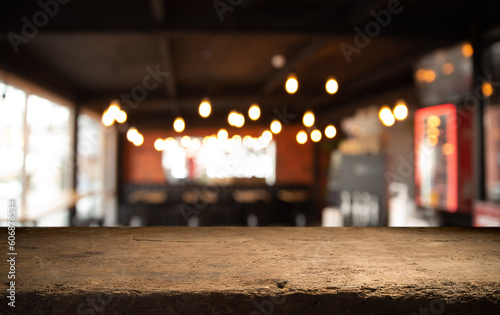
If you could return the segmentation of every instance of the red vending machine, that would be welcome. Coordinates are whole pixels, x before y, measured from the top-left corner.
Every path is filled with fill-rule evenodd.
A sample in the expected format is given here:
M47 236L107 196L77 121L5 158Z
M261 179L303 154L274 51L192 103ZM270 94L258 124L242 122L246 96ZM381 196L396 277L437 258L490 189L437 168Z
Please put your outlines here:
M474 193L472 167L473 160L472 143L473 136L472 115L471 111L459 111L454 104L445 104L418 109L415 114L415 194L417 206L450 212L457 212L471 215Z

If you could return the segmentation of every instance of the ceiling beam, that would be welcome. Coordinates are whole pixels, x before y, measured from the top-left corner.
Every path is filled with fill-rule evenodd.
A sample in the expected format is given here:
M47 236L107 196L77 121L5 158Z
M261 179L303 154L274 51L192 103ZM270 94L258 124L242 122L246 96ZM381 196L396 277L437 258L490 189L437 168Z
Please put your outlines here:
M166 91L169 98L175 98L177 95L177 91L176 78L174 70L174 65L172 53L172 48L170 39L168 37L160 36L159 41L159 46L162 68L166 70L170 74L164 79Z

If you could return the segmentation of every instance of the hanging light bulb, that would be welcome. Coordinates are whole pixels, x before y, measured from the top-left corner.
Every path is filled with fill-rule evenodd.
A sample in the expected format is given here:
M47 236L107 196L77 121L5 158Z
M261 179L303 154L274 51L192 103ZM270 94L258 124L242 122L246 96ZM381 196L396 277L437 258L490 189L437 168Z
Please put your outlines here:
M307 137L308 139L307 133L304 131L299 131L296 136L296 141L300 144L305 144L307 141Z
M251 120L256 120L260 118L261 112L260 108L257 104L253 104L249 109L248 111L248 115Z
M205 99L200 103L199 108L199 113L201 117L206 118L210 115L211 111L211 105L208 99Z
M104 125L108 127L112 125L114 123L114 119L112 115L109 111L106 110L103 114L102 117L102 121Z
M164 140L159 138L155 141L154 146L157 151L163 151L165 148L165 142Z
M217 134L217 139L223 141L227 140L228 138L228 132L224 129L220 129Z
M315 117L312 111L306 111L303 117L303 122L304 126L309 127L313 126L315 121Z
M298 89L298 83L296 75L294 73L290 73L287 79L285 86L286 91L290 94L295 94Z
M142 134L138 133L135 137L133 141L133 144L136 146L141 146L143 144L144 140L144 138Z
M238 113L235 111L231 111L228 116L228 121L229 125L234 126L235 126L238 120Z
M336 133L337 132L335 127L332 125L328 125L325 129L325 136L330 139L335 137Z
M321 131L317 129L316 129L312 131L310 136L312 141L315 142L319 142L321 140L322 136Z
M400 120L404 120L408 115L408 109L404 100L402 99L401 99L396 102L396 105L393 111L393 116L394 114L395 119Z
M243 114L239 113L237 113L235 117L234 126L238 128L244 127L243 126L245 122L245 118Z
M184 131L185 127L185 123L183 119L184 118L178 117L174 120L173 127L175 131L180 133L180 132Z
M118 123L124 123L127 119L127 115L125 111L121 110L120 110L115 118Z
M337 80L334 78L336 77L329 77L325 85L325 87L326 91L330 94L335 94L338 90L339 86Z
M384 106L379 112L379 117L383 124L388 127L392 126L395 122L395 118L392 112L388 106Z
M272 133L277 134L279 134L281 132L282 128L282 124L277 120L273 120L271 123L270 128Z
M126 136L128 140L128 141L133 142L133 141L139 133L135 127L132 127L128 129Z

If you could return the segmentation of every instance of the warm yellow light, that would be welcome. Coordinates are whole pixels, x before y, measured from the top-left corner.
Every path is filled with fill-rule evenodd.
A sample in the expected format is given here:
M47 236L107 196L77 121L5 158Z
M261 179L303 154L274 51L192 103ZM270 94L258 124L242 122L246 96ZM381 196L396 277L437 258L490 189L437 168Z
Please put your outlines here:
M434 81L436 77L436 73L432 70L427 70L425 71L424 80L428 83L430 83Z
M271 142L272 138L273 138L272 134L269 130L265 130L261 135L261 137L260 137L263 141L267 143Z
M473 48L471 44L467 43L462 46L462 53L464 57L471 57L473 54Z
M235 111L231 111L228 116L228 121L229 125L234 126L235 126L238 121L238 113Z
M310 127L314 125L315 119L315 117L312 111L306 111L303 117L303 123L306 127Z
M440 133L439 129L435 127L429 126L428 128L427 126L426 132L427 136L434 136L438 137L440 134Z
M165 142L164 149L165 150L166 150L174 148L178 146L178 144L176 140L174 138L170 137L166 139L165 138L164 144Z
M260 118L261 112L260 108L257 104L253 104L249 109L248 111L248 115L251 120L256 120Z
M125 111L121 110L120 110L115 118L118 123L124 123L127 119L127 115Z
M248 147L248 145L249 147L252 140L252 137L248 135L247 135L245 136L244 136L242 141L244 145Z
M203 145L207 145L208 143L208 141L210 137L209 136L205 136L202 141Z
M487 97L491 96L493 93L493 88L491 83L489 82L484 82L482 85L482 94Z
M191 138L190 137L186 135L181 138L181 145L186 148L190 146L191 142Z
M116 100L111 103L111 104L108 108L108 112L113 116L111 117L116 118L121 109L120 108L118 104L119 104Z
M216 144L217 143L217 139L216 135L212 135L208 138L207 143L210 147L211 146Z
M173 127L176 132L180 132L184 131L185 127L185 123L183 119L184 118L178 117L174 120Z
M427 121L427 125L432 127L436 127L440 126L441 122L440 118L438 116L434 115L433 115L429 117L428 117Z
M209 116L211 112L211 106L208 100L204 100L200 103L199 108L199 113L201 117L205 118Z
M154 143L154 148L158 151L163 151L165 148L165 142L164 140L159 138L160 139L156 139Z
M219 140L220 140L224 141L228 139L228 132L224 129L220 129L217 134L218 141Z
M417 70L415 75L417 80L420 81L425 81L425 77L426 71L425 69L420 69L418 70Z
M455 148L453 144L448 143L444 143L442 147L442 151L443 155L450 155L454 153L455 152Z
M307 137L308 139L307 133L304 131L299 131L296 136L296 141L300 144L305 144L307 141Z
M384 125L389 127L393 125L395 122L395 118L392 112L388 106L384 106L379 112L379 117L382 122Z
M233 139L231 140L233 144L238 146L242 144L242 139L240 135L235 135L231 138Z
M104 125L108 127L112 125L114 122L114 118L112 114L108 111L105 111L102 116L102 121Z
M270 128L271 132L275 134L279 134L281 132L282 128L282 124L277 120L273 120L271 123Z
M428 144L431 146L435 146L437 145L439 141L437 136L434 135L430 135L427 139Z
M338 87L339 87L338 83L334 77L330 77L327 81L325 85L325 87L326 91L330 94L334 94L338 91Z
M310 136L312 141L315 142L319 142L321 140L322 136L321 131L317 129L316 129L312 131Z
M144 140L144 138L142 134L138 133L135 137L133 141L133 144L136 146L141 146L143 144Z
M244 127L243 126L245 122L245 118L243 114L237 113L234 117L234 126L238 128Z
M394 117L398 120L403 120L407 118L408 114L408 109L404 100L398 100L394 109L393 112Z
M193 138L190 145L190 149L194 150L194 151L198 150L201 146L201 143L199 139L198 138L194 138L194 140Z
M332 125L328 125L325 129L325 136L328 138L334 138L337 132L335 127Z
M454 72L454 67L452 63L446 63L442 66L442 70L445 75L449 75Z
M128 140L128 141L133 142L133 141L139 133L138 132L136 128L132 127L128 129L126 136Z
M288 76L285 87L287 92L290 94L294 94L298 89L298 82L295 74L293 73L292 73Z

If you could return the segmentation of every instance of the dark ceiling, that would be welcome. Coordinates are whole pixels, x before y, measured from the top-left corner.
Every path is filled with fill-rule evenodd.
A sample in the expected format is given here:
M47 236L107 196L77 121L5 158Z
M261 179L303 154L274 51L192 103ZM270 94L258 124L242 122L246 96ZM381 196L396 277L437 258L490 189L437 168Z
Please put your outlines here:
M141 86L149 68L169 73L158 86L147 91L147 97L135 108L128 108L130 121L153 127L178 114L193 118L193 124L208 123L197 117L197 107L202 97L211 97L215 122L225 119L230 109L245 109L253 102L258 102L264 110L288 105L297 111L312 108L328 116L359 98L413 84L412 70L417 59L433 50L469 39L480 24L498 25L499 1L483 1L479 12L475 1L453 0L402 0L398 6L396 0L329 0L300 1L284 0L152 0L148 1L42 0L41 3L51 3L52 15L43 20L43 9L37 1L4 1L0 5L0 68L25 77L73 100L80 105L102 111L112 99L131 93L136 86ZM390 22L348 61L341 50L342 42L354 46L355 26L363 30L376 19L372 13L389 9L394 4L402 13L390 14ZM300 89L294 96L284 92L284 83L289 72L297 73ZM324 90L324 82L330 74L336 76L341 88L336 95L328 95ZM276 54L285 55L287 62L283 69L273 68L271 58ZM23 33L27 21L40 25L35 36ZM22 39L15 50L12 44L13 38Z

